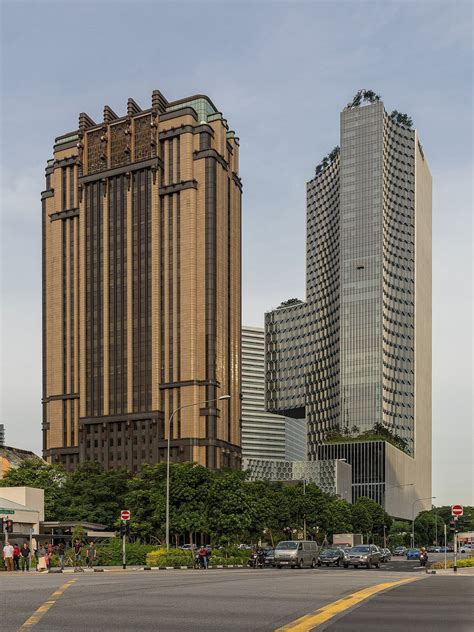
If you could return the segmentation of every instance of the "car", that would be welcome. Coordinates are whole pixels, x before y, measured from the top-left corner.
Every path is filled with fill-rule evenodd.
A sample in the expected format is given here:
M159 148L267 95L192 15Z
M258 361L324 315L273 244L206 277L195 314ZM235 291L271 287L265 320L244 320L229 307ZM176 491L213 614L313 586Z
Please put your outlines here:
M419 560L420 554L420 549L416 548L410 548L406 553L406 559L409 560Z
M366 566L369 570L373 566L379 569L381 561L381 553L375 545L359 545L354 547L353 547L348 551L347 556L343 563L344 568L347 568L352 565L355 569L361 566Z
M449 548L444 546L442 546L438 547L439 551L437 552L444 553L449 551Z
M468 553L472 552L472 545L468 544L463 544L465 545L461 545L459 550L460 550L461 553Z
M324 565L328 567L331 565L339 566L343 563L347 556L344 550L340 548L327 548L322 551L319 555L317 563L318 566Z
M194 546L195 545L189 544L185 544L180 547L183 550L192 550Z
M316 567L318 555L318 547L316 542L312 541L293 541L282 541L278 543L275 549L275 558L274 563L277 568L281 568L285 566L302 568L306 566Z
M408 549L404 546L399 546L394 549L393 554L395 556L403 556L406 554L407 550Z

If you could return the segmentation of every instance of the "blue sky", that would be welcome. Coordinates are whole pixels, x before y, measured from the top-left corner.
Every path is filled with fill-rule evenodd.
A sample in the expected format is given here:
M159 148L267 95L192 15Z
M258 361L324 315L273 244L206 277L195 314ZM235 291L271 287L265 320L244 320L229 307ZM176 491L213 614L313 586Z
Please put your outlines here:
M434 187L433 224L433 482L437 503L472 502L472 176L472 5L468 2L209 2L62 2L2 0L1 8L1 207L1 353L2 360L0 421L6 424L8 444L41 451L41 210L39 193L44 187L44 166L51 153L53 137L75 128L80 110L100 121L104 103L123 115L129 95L145 108L149 107L152 89L159 89L170 101L199 92L208 94L241 138L241 174L244 185L243 212L243 323L263 325L263 313L291 296L304 297L305 184L322 156L338 143L340 111L358 88L370 88L381 94L387 109L410 113L418 130L432 171Z

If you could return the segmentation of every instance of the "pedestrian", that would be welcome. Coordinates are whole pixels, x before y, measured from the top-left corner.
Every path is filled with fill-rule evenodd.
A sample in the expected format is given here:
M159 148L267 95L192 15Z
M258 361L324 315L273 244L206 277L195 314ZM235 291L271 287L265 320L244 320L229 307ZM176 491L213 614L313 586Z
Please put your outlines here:
M88 547L87 545L86 554L87 567L92 569L94 560L95 560L97 553L96 549L92 541L90 541Z
M25 570L29 572L30 566L30 560L31 552L28 543L24 542L20 552L21 556L21 569L24 573Z
M65 547L65 542L60 542L57 548L58 557L59 561L60 569L64 570Z
M48 543L47 548L47 553L45 557L48 570L50 570L52 561L52 557L54 553L54 547L52 543Z
M43 543L40 543L37 550L37 571L40 572L47 569L47 562L46 558L47 554L47 551Z
M6 570L9 571L13 571L13 553L14 547L10 544L8 542L4 545L3 550L3 556L5 564Z
M16 542L13 546L13 558L14 570L19 572L20 568L20 548Z
M206 548L202 545L199 550L199 560L201 567L207 569L208 565L207 556L207 552Z
M74 562L74 566L77 567L81 567L81 558L82 544L80 540L79 539L75 539L73 544Z

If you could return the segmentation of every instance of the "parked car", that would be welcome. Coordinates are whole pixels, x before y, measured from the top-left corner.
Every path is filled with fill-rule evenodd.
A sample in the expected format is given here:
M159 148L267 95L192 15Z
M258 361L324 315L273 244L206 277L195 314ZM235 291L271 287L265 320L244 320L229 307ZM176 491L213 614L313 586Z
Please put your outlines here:
M192 550L193 546L194 545L189 544L185 544L180 547L183 550Z
M348 550L347 556L343 563L344 568L348 568L351 564L356 569L360 566L366 566L368 569L374 566L379 569L381 560L381 553L375 545L359 545Z
M472 545L468 544L463 544L465 545L461 545L459 550L460 550L461 553L471 553L473 548Z
M331 565L340 566L345 560L347 555L343 549L339 548L327 548L320 553L318 558L317 565L319 566L324 565L328 567Z
M444 546L440 546L439 548L438 546L440 554L441 553L444 553L449 551L449 548Z
M420 554L420 549L416 548L409 548L406 554L406 559L409 560L419 560Z
M404 546L399 546L395 548L393 554L395 556L403 556L406 554L407 550L408 549Z
M312 541L283 541L278 543L275 549L275 564L277 568L281 568L282 566L286 566L302 568L306 566L316 567L318 555L318 547L316 542Z

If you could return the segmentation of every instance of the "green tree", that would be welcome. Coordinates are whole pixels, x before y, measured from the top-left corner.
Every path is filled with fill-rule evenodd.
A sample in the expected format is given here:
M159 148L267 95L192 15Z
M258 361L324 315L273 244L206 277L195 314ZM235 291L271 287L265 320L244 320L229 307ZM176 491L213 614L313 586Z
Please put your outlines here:
M182 463L172 465L170 484L170 528L172 533L187 537L190 543L194 542L194 532L207 532L207 507L211 483L213 476L210 470L202 466L192 463Z
M392 521L388 535L390 544L392 547L401 546L409 546L410 540L411 526L409 522L403 521Z
M165 494L166 480L166 462L154 465L145 465L139 473L129 481L127 493L124 502L126 506L131 512L131 530L146 542L163 542L165 535L165 514L166 498Z
M217 542L226 543L234 542L239 539L240 535L251 526L251 505L246 487L245 472L225 470L215 473L211 484L208 503L207 516L210 533Z
M330 531L331 535L338 533L348 533L352 532L352 520L351 505L344 500L340 499L333 499L329 506L329 512L331 516L331 524Z
M377 502L367 497L359 497L355 505L360 505L365 507L370 515L372 526L371 531L373 534L381 536L383 533L384 525L390 529L390 522L387 526L386 522L391 520L389 516Z
M356 503L352 505L351 510L352 525L355 533L361 533L364 535L368 534L372 532L373 524L372 520L371 515L365 504L361 503Z
M111 470L105 470L101 464L96 462L86 462L79 465L68 477L64 486L64 493L68 500L68 504L65 509L67 519L94 522L103 524L110 528L114 527L119 519L120 511L124 506L124 498L126 494L130 475L125 469Z
M69 479L70 475L61 465L49 465L40 459L33 458L22 461L18 467L9 469L5 475L0 481L0 487L15 487L26 486L37 488L44 489L45 493L45 520L62 520L67 516L68 497L65 492L65 488Z

